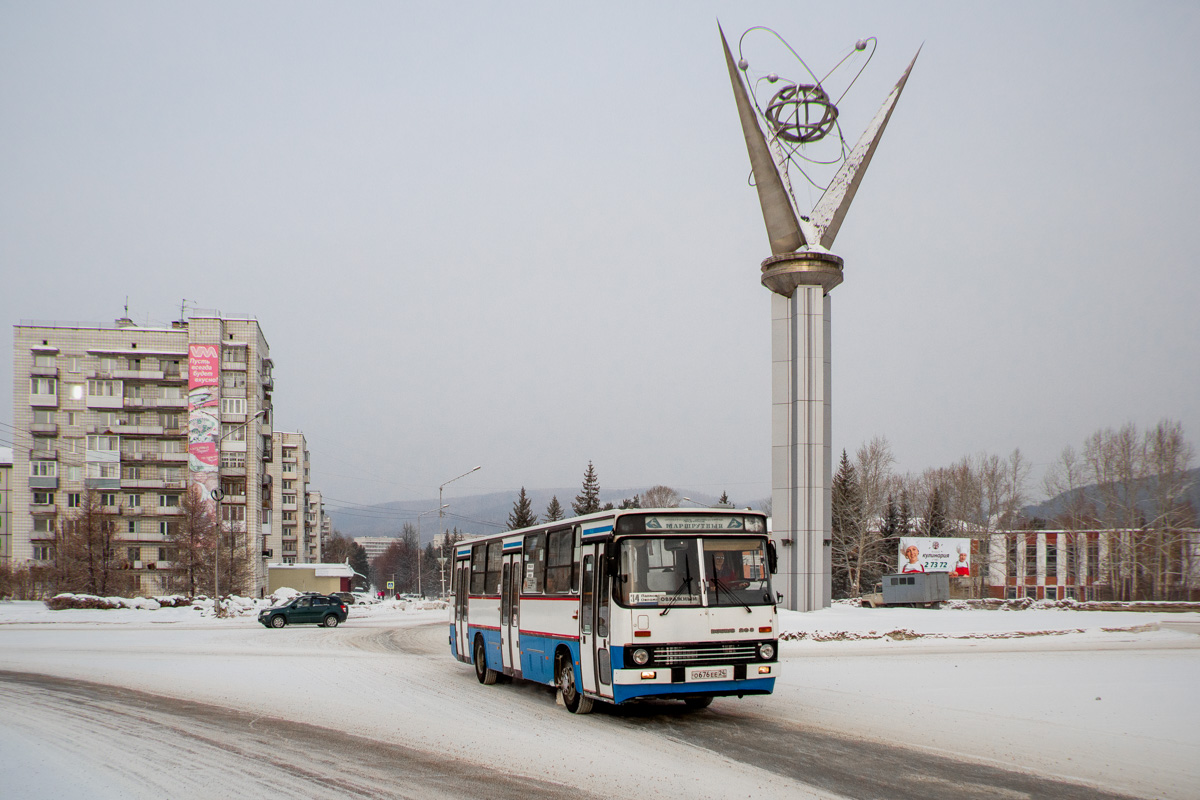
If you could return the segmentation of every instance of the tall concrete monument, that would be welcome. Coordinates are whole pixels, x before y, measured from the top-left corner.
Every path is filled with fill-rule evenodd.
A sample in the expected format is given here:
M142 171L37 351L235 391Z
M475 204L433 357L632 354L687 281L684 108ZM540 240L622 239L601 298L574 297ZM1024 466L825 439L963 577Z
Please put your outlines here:
M746 59L734 60L722 30L724 52L772 253L761 264L761 283L772 292L772 536L780 545L779 578L786 608L803 611L828 607L831 602L831 489L832 485L830 291L843 281L843 259L829 251L916 60L911 62L853 149L842 146L838 170L809 214L799 212L788 178L788 167L801 148L837 131L837 109L822 82L784 42L812 79L803 83L783 81L774 72L763 78L770 90L782 83L763 106L747 88L740 74L750 69ZM854 49L864 51L870 40L859 40Z

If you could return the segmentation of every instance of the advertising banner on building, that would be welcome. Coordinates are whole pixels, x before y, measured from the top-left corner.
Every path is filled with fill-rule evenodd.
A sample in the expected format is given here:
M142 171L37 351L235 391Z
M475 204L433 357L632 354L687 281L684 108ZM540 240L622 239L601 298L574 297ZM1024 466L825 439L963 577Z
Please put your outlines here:
M215 515L216 509L211 493L219 487L219 442L220 432L218 387L220 363L219 346L214 344L190 344L188 352L189 466L190 484L200 487L205 510Z
M899 547L898 572L944 572L959 576L970 576L971 539L964 538L901 537Z

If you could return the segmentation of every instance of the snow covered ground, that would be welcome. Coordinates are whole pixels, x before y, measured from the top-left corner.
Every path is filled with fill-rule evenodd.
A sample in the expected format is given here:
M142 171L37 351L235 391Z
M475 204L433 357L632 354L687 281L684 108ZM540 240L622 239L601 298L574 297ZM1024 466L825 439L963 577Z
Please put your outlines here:
M772 697L718 700L706 714L754 717L1044 775L1145 797L1200 797L1200 614L1071 611L1067 610L865 609L841 604L816 613L781 612L783 674ZM343 730L464 761L517 764L513 771L617 796L705 798L726 795L731 781L754 797L828 796L759 768L632 730L618 720L574 717L553 704L553 695L535 686L479 687L470 668L451 660L445 644L444 609L389 601L352 607L347 625L333 631L310 626L269 632L248 615L218 620L205 609L185 608L50 611L42 603L0 603L0 670L87 680ZM21 749L22 723L0 703L0 781L19 797L45 796L50 774ZM577 743L586 729L591 756L581 756Z

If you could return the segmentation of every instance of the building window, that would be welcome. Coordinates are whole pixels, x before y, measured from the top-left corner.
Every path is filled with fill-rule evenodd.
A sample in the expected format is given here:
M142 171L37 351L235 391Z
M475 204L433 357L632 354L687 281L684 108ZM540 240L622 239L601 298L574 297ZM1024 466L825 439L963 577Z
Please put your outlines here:
M41 396L53 396L57 394L56 387L57 382L55 378L39 377L33 377L31 380L31 394Z
M33 422L40 425L53 424L56 422L56 412L52 410L38 409L34 411L34 417Z
M109 380L89 379L87 386L87 393L89 397L122 397L122 381L114 380Z
M286 493L282 495L282 502L286 504L296 504L297 496L296 494L286 494Z
M186 452L185 447L185 442L180 439L169 439L161 441L161 452L165 454L177 454ZM157 448L154 447L155 442L147 442L152 447L144 452L157 452Z
M234 451L230 452L221 452L220 466L224 469L237 469L244 468L246 464L245 453L241 451Z
M119 462L90 462L86 464L87 469L86 476L89 479L106 479L119 480Z
M89 435L87 438L87 450L115 452L120 450L120 437L108 435Z
M137 534L137 524L136 520L131 519L127 521L127 533L132 534Z
M50 545L33 545L33 559L39 561L52 561L52 549Z
M81 364L81 357L77 356L70 356L68 363L68 370L73 373L77 373L81 372L82 365Z
M124 467L124 479L131 480L140 480L142 476L142 468L138 466Z
M66 393L69 400L78 401L84 400L85 388L83 383L67 383Z
M171 399L178 400L183 398L182 388L177 386L166 386L161 388L162 397L165 399Z
M130 494L126 496L127 506L131 508L136 508L141 506L141 494L134 493L136 494Z
M1037 575L1037 536L1034 534L1025 537L1025 576L1030 577Z
M57 477L57 462L53 461L31 461L29 464L29 473L31 477L53 478Z
M171 429L181 427L181 415L177 413L164 413L160 412L159 417L159 422L162 427Z
M242 415L246 414L247 403L245 398L223 398L221 401L221 414Z
M222 388L245 388L246 384L246 374L243 372L227 372L222 374L221 382Z
M1045 538L1046 544L1046 576L1049 578L1057 576L1057 557L1058 553L1057 538L1055 534L1047 534Z
M1094 581L1098 580L1100 576L1099 561L1099 540L1094 534L1088 536L1087 543L1087 575L1090 580Z
M33 524L33 529L35 533L48 535L52 533L53 531L52 519L48 517L39 517L34 519Z
M132 562L140 561L141 559L140 547L129 547L127 550L127 559Z
M293 489L295 481L291 479L283 479L282 482L282 489Z
M37 453L48 453L52 452L52 445L55 440L51 438L43 437L35 437L33 440L32 452Z
M284 510L286 511L282 511L282 522L295 522L295 511L288 511Z
M226 441L241 442L246 441L246 425L239 423L226 423L222 425L222 432L221 439Z
M160 479L167 482L177 482L182 480L182 472L180 467L161 467L159 470Z
M33 494L32 504L45 506L54 504L55 496L53 492L35 492Z
M158 526L158 534L164 536L168 536L170 533L169 523L166 521L159 521Z
M104 356L99 359L99 372L109 373L113 371L117 368L117 358L110 356Z
M80 425L80 417L79 412L73 411L66 411L66 426L73 427Z
M100 494L100 506L107 508L113 508L117 506L117 494L105 492Z
M81 505L81 494L77 492L73 492L67 494L67 502L68 508L79 508Z
M166 562L174 561L175 559L173 548L161 547L158 550L158 560Z
M242 522L245 518L245 507L241 505L231 504L222 505L221 512L222 519L226 522Z
M51 354L34 354L34 366L43 368L56 366L56 357Z
M179 506L179 495L175 494L159 494L159 508L175 508Z

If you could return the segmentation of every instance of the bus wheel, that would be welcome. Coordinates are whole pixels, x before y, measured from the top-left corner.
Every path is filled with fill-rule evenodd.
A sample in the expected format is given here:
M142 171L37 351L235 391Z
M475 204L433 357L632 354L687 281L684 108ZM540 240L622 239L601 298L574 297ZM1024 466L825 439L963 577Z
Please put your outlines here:
M485 647L484 642L481 636L477 636L475 641L474 654L474 662L477 678L480 683L486 685L492 685L496 683L498 673L494 670L487 667Z
M558 687L561 692L564 704L570 713L581 714L590 713L593 707L593 700L582 695L577 689L573 664L570 657L559 657Z
M711 705L713 698L711 697L691 697L683 699L688 709L698 710L706 708Z

